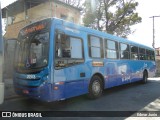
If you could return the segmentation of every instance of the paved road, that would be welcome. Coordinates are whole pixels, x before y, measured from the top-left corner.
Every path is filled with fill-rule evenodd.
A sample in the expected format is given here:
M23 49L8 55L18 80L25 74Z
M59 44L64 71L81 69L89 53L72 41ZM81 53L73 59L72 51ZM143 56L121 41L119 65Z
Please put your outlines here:
M142 84L138 83L130 84L123 86L118 87L105 90L103 95L98 99L94 100L90 100L84 95L77 97L71 98L67 100L64 101L47 103L29 99L28 98L20 97L12 99L9 99L4 102L4 104L0 105L0 111L160 111L160 78L155 78L157 79L149 79L148 83L146 84ZM131 120L135 118L128 117L131 116L135 116L131 113L127 118L127 116L119 118L111 118L116 120L120 119L124 119ZM104 119L101 117L97 117L94 119ZM155 117L152 119L157 119L159 118ZM64 119L62 118L56 118L59 119ZM147 118L147 119L151 119L151 118ZM141 119L141 117L138 118ZM76 118L79 119L81 118Z

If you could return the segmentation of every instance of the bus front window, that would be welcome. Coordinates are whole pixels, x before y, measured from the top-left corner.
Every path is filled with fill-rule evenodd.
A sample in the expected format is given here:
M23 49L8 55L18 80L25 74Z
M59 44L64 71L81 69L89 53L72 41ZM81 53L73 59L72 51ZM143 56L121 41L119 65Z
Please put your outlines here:
M23 70L30 69L41 68L47 66L48 62L49 40L49 33L47 32L43 33L39 33L32 35L22 37L24 36L21 36L19 37L20 43L19 42L18 56L16 56L17 58L17 66L18 70Z

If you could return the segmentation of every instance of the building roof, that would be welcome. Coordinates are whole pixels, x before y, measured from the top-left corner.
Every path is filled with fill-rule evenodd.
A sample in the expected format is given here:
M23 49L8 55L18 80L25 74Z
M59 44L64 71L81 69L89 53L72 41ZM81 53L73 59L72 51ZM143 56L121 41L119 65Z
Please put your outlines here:
M9 15L7 16L13 16L19 13L20 13L26 9L29 9L30 8L38 5L45 2L52 2L52 1L57 3L62 4L66 6L70 7L79 11L81 11L81 9L65 3L58 0L18 0L14 2L15 3L10 4L2 9L2 18L5 18L6 16L6 12L9 11L7 14Z
M160 47L154 49L159 50L160 50Z

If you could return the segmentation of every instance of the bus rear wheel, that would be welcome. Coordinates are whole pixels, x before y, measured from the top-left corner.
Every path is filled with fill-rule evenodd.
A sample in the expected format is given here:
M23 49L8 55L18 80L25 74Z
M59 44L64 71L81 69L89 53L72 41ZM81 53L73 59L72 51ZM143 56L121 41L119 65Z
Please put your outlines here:
M147 83L148 76L148 72L145 70L143 73L143 77L142 82L143 84Z
M103 91L103 86L102 79L98 76L93 76L90 83L89 87L89 91L88 96L90 99L95 99L101 96Z

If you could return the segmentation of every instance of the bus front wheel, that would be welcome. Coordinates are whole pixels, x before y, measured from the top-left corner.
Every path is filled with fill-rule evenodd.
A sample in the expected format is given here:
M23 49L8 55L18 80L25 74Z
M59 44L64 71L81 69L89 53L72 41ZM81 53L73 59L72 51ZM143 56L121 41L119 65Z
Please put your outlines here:
M103 86L102 88L103 84L101 78L98 76L93 76L89 85L89 92L88 97L91 99L95 99L101 96L103 91Z

